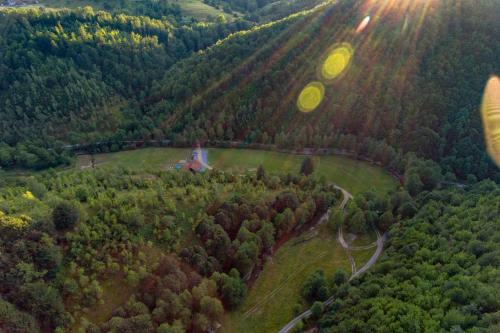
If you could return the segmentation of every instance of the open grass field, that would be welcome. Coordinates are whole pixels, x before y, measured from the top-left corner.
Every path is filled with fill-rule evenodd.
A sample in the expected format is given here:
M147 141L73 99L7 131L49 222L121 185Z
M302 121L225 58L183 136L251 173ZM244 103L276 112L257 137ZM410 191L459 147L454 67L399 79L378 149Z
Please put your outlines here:
M315 174L322 176L328 181L334 182L354 194L373 189L378 192L383 193L396 187L396 181L380 168L367 163L337 156L321 156L315 158ZM256 169L261 163L267 172L287 172L298 173L304 157L298 155L248 149L208 149L208 158L210 165L217 168L239 172ZM95 155L95 160L98 166L113 165L127 167L146 171L151 170L166 169L179 160L190 158L191 149L177 148L146 148L137 150ZM89 165L89 157L84 155L78 157L77 166L79 168Z
M172 0L171 2L179 5L182 12L185 16L190 16L200 20L214 19L215 18L222 14L229 20L233 20L234 16L226 13L199 0ZM63 7L68 8L74 8L87 6L91 6L97 9L111 11L118 11L124 3L118 0L112 1L107 1L105 6L102 1L94 0L41 0L40 3L48 7L52 7L59 8ZM134 8L122 8L126 10L134 13Z
M350 274L350 266L347 256L333 234L327 229L327 225L323 224L319 228L316 237L311 239L306 235L290 240L277 251L271 260L266 263L264 269L254 285L249 291L247 298L242 306L236 311L227 314L223 322L220 332L224 333L241 332L249 333L276 332L296 315L294 311L300 299L300 291L303 283L316 269L322 269L329 279L337 269L341 268ZM373 250L352 252L358 266L362 266L372 255ZM306 306L302 305L300 311L306 310ZM364 239L359 239L357 244L361 244ZM369 243L368 236L365 240Z
M175 1L181 8L182 12L186 15L191 16L195 18L203 20L209 18L215 18L222 14L229 20L233 19L234 17L233 15L226 13L199 0L182 0L180 1Z

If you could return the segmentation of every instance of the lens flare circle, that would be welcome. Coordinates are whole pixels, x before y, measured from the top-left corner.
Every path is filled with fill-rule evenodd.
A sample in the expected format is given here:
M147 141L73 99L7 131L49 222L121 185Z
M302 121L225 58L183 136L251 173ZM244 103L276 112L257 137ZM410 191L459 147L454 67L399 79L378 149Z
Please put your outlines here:
M330 48L323 60L319 72L319 77L328 83L339 77L340 75L344 73L351 63L354 52L352 46L348 43L344 43L335 45Z
M500 77L493 76L489 80L486 86L483 97L481 111L486 144L488 153L499 168L500 166Z
M312 111L316 109L319 105L323 99L325 90L324 85L320 82L314 81L305 86L300 93L297 100L297 106L300 111L307 113Z
M358 34L362 32L368 25L371 19L371 17L370 16L366 16L361 22L358 26L356 30L357 35Z

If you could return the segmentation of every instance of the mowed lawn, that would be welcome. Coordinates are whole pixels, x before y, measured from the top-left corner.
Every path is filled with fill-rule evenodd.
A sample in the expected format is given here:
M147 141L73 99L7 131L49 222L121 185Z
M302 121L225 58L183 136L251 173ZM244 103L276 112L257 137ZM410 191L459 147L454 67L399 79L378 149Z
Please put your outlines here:
M190 158L192 150L190 149L178 148L144 148L146 149L141 149L111 153L98 154L94 155L96 166L115 166L129 168L136 170L150 171L155 170L165 170L169 167L174 165L178 160ZM90 165L90 155L81 155L77 157L76 167L79 168Z
M354 194L373 189L378 192L383 193L396 187L396 181L382 169L368 163L338 156L320 156L315 158L315 174L335 183ZM243 172L256 169L261 163L267 171L272 173L283 172L298 173L304 156L251 149L215 149L208 149L208 160L213 167L238 172ZM97 165L113 165L133 168L146 171L151 170L165 169L175 164L178 160L190 158L192 149L178 148L147 148L136 150L94 155ZM88 165L89 159L86 155L78 157L77 166Z
M281 247L265 265L261 274L250 290L246 299L242 306L236 311L226 314L220 332L225 333L240 332L251 333L276 332L297 315L294 311L301 298L300 293L301 287L305 280L317 269L322 269L329 280L335 271L341 268L350 274L350 264L344 251L337 241L335 236L327 228L326 223L320 227L316 236L306 241L300 241L310 237L306 235L291 240ZM370 258L374 250L353 252L358 268ZM305 310L307 306L302 305L301 311Z

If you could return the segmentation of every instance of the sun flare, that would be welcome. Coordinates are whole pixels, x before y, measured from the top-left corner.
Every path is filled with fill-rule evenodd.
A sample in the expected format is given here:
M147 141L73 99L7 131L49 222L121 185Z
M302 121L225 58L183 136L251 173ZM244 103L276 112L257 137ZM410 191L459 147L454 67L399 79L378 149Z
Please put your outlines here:
M307 113L312 111L318 107L322 100L324 96L324 87L322 83L318 82L311 82L303 89L299 95L297 102L297 105L300 111Z
M320 78L328 82L333 80L340 76L343 72L344 73L350 64L353 56L354 51L350 44L346 43L343 43L338 45L334 45L326 54L325 59L322 61L321 66L319 73Z

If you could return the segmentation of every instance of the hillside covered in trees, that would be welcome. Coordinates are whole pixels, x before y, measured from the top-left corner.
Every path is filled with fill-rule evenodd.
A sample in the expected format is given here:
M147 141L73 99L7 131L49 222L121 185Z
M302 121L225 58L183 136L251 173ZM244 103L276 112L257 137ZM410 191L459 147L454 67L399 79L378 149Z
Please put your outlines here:
M213 171L204 175L181 172L160 171L145 173L107 167L88 171L50 172L33 177L1 179L0 184L0 328L8 332L61 332L80 328L87 332L204 332L217 326L225 312L236 309L246 297L248 281L277 246L300 228L316 220L340 200L340 192L312 176L267 174L264 170L242 175ZM322 308L306 325L316 325L324 332L376 331L381 327L390 327L397 331L456 330L494 332L498 324L498 260L499 186L490 180L471 186L419 192L412 196L402 188L387 194L363 193L349 203L345 215L336 212L329 222L333 233L342 223L347 233L364 234L374 226L388 234L386 247L379 263L362 277L348 283L346 273L338 272L333 277L314 274L304 286L304 297L310 303L334 294L335 302L321 317Z
M482 90L489 75L499 71L498 22L500 11L496 2L482 0L475 4L465 1L418 2L410 7L405 1L389 8L370 2L348 0L323 6L223 38L232 32L247 29L253 22L246 20L183 25L175 8L167 11L164 19L92 11L87 8L68 11L2 11L2 47L2 92L0 99L2 135L0 153L2 166L47 167L67 162L67 156L60 147L66 144L170 139L179 144L191 144L197 140L237 140L249 143L266 143L288 148L323 147L343 149L368 157L403 175L405 154L411 151L421 158L437 161L449 176L499 179L498 173L485 153L479 112ZM296 107L297 97L304 86L317 78L317 69L326 51L337 43L349 43L353 51L351 64L344 75L326 86L324 99L315 111L305 114ZM372 19L362 34L356 34L356 27L367 14ZM268 4L260 2L253 13ZM231 6L242 7L235 2Z
M464 191L453 189L422 193L415 199L418 210L414 217L401 220L389 228L388 245L380 261L370 272L349 284L342 280L333 283L332 289L336 300L318 322L319 332L378 332L382 331L401 332L496 332L500 329L499 312L499 242L500 208L499 204L500 188L492 182L486 181Z
M159 119L151 119L141 109L141 105L152 90L156 91L167 70L180 60L208 47L232 33L250 28L255 25L255 18L235 19L227 20L223 17L200 21L186 14L177 4L164 1L83 1L73 4L62 1L45 1L40 4L59 6L71 5L70 8L57 9L43 8L17 9L4 9L0 11L0 45L3 51L0 55L0 73L3 78L0 87L0 168L18 167L39 169L69 163L71 152L62 148L69 144L91 144L99 142L157 139L165 137L156 125ZM273 11L275 18L285 16L294 10L289 8L282 14ZM77 5L95 5L95 9L89 6L73 8ZM264 14L258 14L259 19L264 20ZM309 3L304 9L316 3ZM244 11L248 14L254 11Z
M171 22L148 17L81 10L49 12L29 11L3 12L2 64L2 129L1 146L2 166L45 167L68 161L66 154L61 148L64 144L170 139L179 144L190 144L198 140L240 140L249 143L265 143L285 147L324 147L345 149L370 158L403 175L405 154L412 151L421 158L436 160L445 172L463 179L470 175L481 178L498 178L498 173L485 153L480 120L478 112L484 84L489 76L499 70L498 45L498 3L484 0L475 5L469 2L444 1L390 9L366 6L360 1L342 1L264 25L250 31L237 33L213 46L208 47L232 32L248 28L251 23L243 21L178 25L175 10L170 13ZM354 51L351 66L340 79L327 86L324 99L315 112L303 114L296 108L296 99L300 91L309 81L314 80L323 54L332 44L350 42ZM372 20L363 34L355 34L356 25L368 14L372 14ZM206 50L178 62L201 48Z
M397 6L391 9L363 6L363 1L342 1L322 10L229 40L222 46L183 61L166 75L159 91L152 95L157 103L143 108L168 116L161 125L166 135L181 141L191 141L196 137L271 143L286 147L338 147L369 156L383 164L393 163L406 152L414 152L420 157L437 161L443 166L445 172L453 172L462 179L472 173L480 178L499 176L485 152L479 110L484 86L490 75L500 71L499 53L497 40L500 33L497 23L500 15L499 4L491 1L467 2L446 1L432 2L422 1L411 7ZM326 86L324 99L315 111L305 114L296 109L297 97L304 86L317 79L317 71L325 52L334 44L349 43L353 50L351 65L342 77ZM373 14L372 19L363 33L357 35L355 29L367 14ZM200 81L187 80L197 73L210 78ZM236 57L247 60L228 66ZM205 82L217 82L208 88Z
M247 174L243 176L217 172L194 176L188 172L158 172L147 174L120 169L106 168L84 172L47 173L37 177L0 179L0 330L8 332L63 332L80 329L87 332L206 332L216 326L225 310L235 309L246 296L246 281L259 270L265 257L272 253L273 246L302 226L317 219L341 197L339 191L312 178L296 175Z
M98 142L112 136L121 140L133 137L147 137L154 127L145 128L135 121L137 101L151 89L153 83L164 75L165 71L179 60L211 45L231 32L246 28L249 24L244 22L224 23L196 23L185 25L178 23L180 19L177 12L161 19L147 16L132 16L124 14L112 14L102 11L96 12L90 7L72 10L48 10L38 9L0 10L0 44L2 51L0 58L0 155L0 166L6 168L16 165L31 168L41 168L65 163L67 158L61 148L64 144L73 143Z
M486 153L479 110L485 83L491 75L500 74L500 2L491 0L389 1L361 0L251 0L207 0L190 2L191 10L210 10L206 16L189 15L184 1L80 0L84 8L65 0L45 0L41 8L0 8L0 332L131 332L177 333L214 331L222 323L224 313L238 308L247 296L247 290L278 246L324 219L334 235L340 230L369 238L373 229L385 234L387 241L379 263L359 278L349 281L345 271L328 276L318 270L302 287L303 304L313 307L313 317L301 324L307 329L317 327L320 332L496 332L500 330L499 275L500 172ZM95 168L93 156L88 170L39 170L71 164L75 147L95 153L121 150L129 141L186 147L198 143L205 145L260 148L315 154L339 154L371 162L388 170L401 184L390 193L368 192L350 197L315 171L315 156L306 157L298 174L269 173L261 166L252 171L242 157L239 171L210 170L202 174L174 170L161 161L155 170L116 168L111 165ZM325 310L321 302L333 294L334 302ZM3 171L24 169L18 174Z

